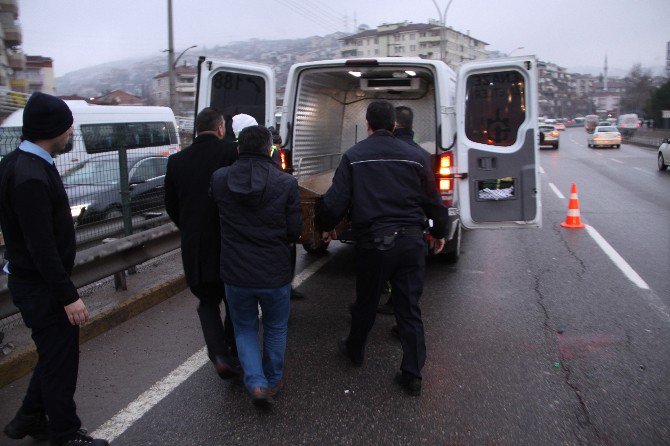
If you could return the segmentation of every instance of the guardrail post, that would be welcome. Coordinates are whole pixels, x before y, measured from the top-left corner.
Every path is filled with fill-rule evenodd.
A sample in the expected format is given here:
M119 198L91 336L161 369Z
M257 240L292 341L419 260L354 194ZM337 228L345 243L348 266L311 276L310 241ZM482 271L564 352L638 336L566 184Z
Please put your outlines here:
M114 273L114 285L116 291L127 291L127 286L126 275L124 270ZM103 245L104 244L117 240L114 238L107 238L102 241Z
M129 174L127 153L127 149L123 147L119 149L119 178L121 199L123 220L124 234L126 236L132 235L133 231L130 198L130 191ZM128 269L128 274L135 274L137 271L134 265Z

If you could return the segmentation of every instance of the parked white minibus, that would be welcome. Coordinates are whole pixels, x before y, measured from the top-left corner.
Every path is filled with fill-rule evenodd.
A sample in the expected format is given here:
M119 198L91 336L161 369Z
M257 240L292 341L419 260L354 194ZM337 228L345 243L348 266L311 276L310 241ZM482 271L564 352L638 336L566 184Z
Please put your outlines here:
M76 101L65 101L72 111L74 119L74 132L72 140L72 150L57 157L55 161L58 169L63 172L73 166L84 161L93 154L116 151L120 148L139 149L153 153L167 155L177 152L180 147L175 117L172 110L168 107L144 106L112 106L94 105L74 100ZM20 144L23 109L19 109L6 118L0 125L0 158L13 150Z

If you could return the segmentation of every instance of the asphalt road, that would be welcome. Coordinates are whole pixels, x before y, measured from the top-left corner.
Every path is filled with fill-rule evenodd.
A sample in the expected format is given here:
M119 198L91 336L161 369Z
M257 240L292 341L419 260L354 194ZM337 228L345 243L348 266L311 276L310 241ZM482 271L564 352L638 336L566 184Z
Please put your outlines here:
M315 258L301 253L298 270L319 269L298 287L308 298L292 303L286 367L287 386L270 414L258 413L249 402L240 383L221 381L198 353L203 345L195 311L195 300L186 291L83 346L77 400L84 424L94 431L140 397L145 407L132 406L121 421L113 445L322 444L574 445L670 445L670 278L670 196L670 174L655 172L655 151L625 145L620 149L588 149L583 129L562 131L560 150L541 152L544 226L535 230L469 231L464 235L462 259L456 267L430 260L422 303L429 357L424 372L423 395L419 398L406 397L391 382L400 361L400 347L389 331L394 318L380 315L372 332L364 367L354 368L336 354L335 341L348 327L347 306L354 296L354 249L336 243L325 257ZM578 184L582 218L600 234L650 289L632 282L586 230L565 230L558 225L566 216L567 198L559 199L549 182L568 198L572 181ZM9 420L28 382L26 378L0 391L0 424ZM32 444L2 440L0 444Z

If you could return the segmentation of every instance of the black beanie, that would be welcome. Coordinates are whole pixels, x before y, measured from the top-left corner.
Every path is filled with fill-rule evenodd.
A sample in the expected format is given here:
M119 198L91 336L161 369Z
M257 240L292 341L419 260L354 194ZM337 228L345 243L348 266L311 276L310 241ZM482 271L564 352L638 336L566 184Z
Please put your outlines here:
M24 139L32 141L51 139L61 135L67 131L73 124L73 116L71 111L64 101L56 97L39 92L35 92L30 97L24 109L22 133Z

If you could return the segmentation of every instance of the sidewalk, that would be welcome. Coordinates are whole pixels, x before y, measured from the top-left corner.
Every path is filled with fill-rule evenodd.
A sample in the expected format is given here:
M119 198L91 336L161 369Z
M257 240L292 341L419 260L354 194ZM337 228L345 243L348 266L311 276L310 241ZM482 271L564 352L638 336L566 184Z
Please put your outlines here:
M167 299L186 288L181 259L181 250L176 250L137 266L137 274L127 275L127 290L115 292L113 276L80 289L80 295L87 307L90 315L89 323L81 327L80 342L84 342L95 337ZM19 314L0 320L0 332L4 332L4 338L0 343L2 350L0 354L0 388L31 372L37 360L37 356L34 344L30 336L30 331L23 323Z

